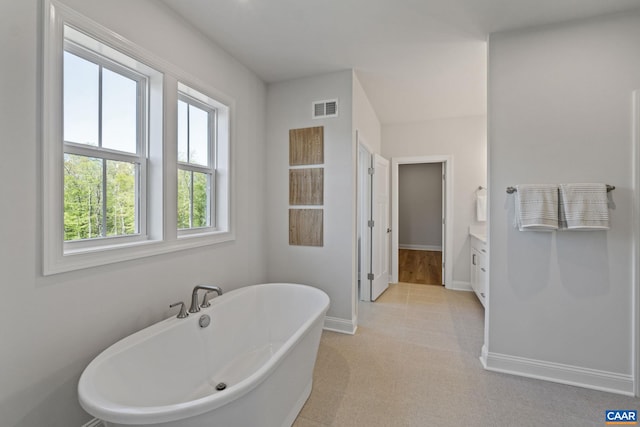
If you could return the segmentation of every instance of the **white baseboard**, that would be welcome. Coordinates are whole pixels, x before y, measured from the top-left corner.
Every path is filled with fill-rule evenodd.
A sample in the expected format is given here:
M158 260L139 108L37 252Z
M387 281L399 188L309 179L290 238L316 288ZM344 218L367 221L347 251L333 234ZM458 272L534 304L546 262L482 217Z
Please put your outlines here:
M326 330L347 334L354 335L357 329L357 322L353 320L349 320L338 318L326 316L323 329Z
M95 418L82 425L81 427L104 427L104 423L100 420Z
M460 281L453 281L453 283L450 289L460 291L473 291L470 282Z
M400 249L416 250L431 251L438 251L442 252L442 246L426 245L401 244L399 244L398 247Z
M486 370L500 372L576 386L630 396L634 396L634 381L633 376L563 364L549 362L489 352L483 346L481 361Z

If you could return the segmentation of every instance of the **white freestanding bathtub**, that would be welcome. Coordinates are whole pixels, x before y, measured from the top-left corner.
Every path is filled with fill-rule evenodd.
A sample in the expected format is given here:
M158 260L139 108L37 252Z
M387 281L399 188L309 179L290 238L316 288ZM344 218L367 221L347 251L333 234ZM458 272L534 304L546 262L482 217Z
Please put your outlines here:
M291 425L311 392L312 376L325 314L329 305L329 298L324 292L308 286L293 284L263 284L238 289L213 299L210 306L183 319L169 318L121 340L104 351L89 364L81 376L78 388L80 405L89 413L104 422L106 426L146 425L168 427L279 427ZM211 324L203 328L198 324L202 315L210 316ZM218 391L215 386L226 383L226 389Z

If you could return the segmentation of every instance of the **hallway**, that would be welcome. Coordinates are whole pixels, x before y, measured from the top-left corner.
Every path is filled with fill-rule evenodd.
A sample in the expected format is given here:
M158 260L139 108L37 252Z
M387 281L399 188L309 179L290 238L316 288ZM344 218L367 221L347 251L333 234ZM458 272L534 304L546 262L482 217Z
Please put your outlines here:
M484 310L473 293L448 290L442 287L401 283L393 285L374 303L360 303L359 328L354 336L323 331L314 377L313 391L295 423L294 427L320 427L324 426L347 427L420 427L475 426L480 427L603 426L605 409L639 409L640 399L531 379L485 371L478 360L483 340L483 326Z
M399 281L403 283L434 285L442 285L442 251L437 251L399 249L398 255L399 261Z

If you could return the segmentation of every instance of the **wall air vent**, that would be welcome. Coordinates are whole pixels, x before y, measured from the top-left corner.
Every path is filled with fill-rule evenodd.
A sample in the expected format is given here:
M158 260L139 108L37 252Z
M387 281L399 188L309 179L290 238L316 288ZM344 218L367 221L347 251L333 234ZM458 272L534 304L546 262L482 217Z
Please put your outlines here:
M321 118L338 117L338 102L337 98L332 100L328 100L320 101L313 102L313 118L316 119Z

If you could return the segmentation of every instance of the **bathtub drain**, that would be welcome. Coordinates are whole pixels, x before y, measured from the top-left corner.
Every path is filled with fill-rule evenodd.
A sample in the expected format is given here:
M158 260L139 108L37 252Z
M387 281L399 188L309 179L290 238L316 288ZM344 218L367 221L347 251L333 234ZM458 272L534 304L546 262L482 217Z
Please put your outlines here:
M226 389L227 385L223 382L220 383L215 386L216 390L221 391L225 389Z

